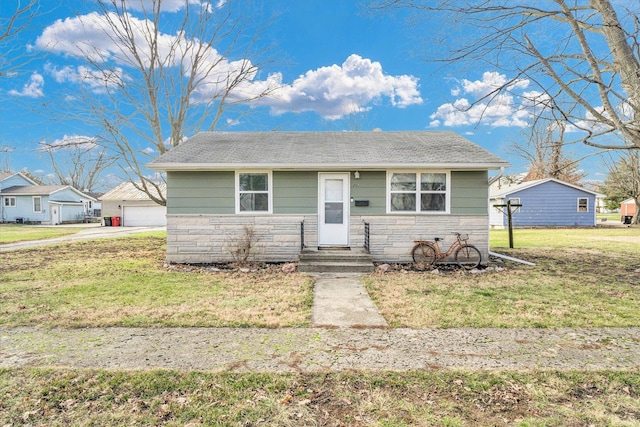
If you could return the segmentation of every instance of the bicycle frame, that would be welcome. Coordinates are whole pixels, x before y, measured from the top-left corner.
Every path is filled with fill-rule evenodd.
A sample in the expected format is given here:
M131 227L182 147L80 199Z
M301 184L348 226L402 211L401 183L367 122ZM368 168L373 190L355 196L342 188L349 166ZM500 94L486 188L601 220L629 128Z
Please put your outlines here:
M442 251L439 242L445 239L439 238L435 238L434 241L424 240L417 240L413 242L417 245L422 244L429 245L434 248L436 255L438 259L444 259L448 257L453 254L455 250L463 246L462 240L460 238L460 234L456 232L456 239L445 252Z
M428 266L432 265L438 261L453 255L454 262L466 269L473 269L480 265L482 256L479 250L473 245L467 243L468 238L460 233L455 232L456 240L451 244L447 250L443 252L439 242L444 239L436 237L433 241L425 240L418 240L414 241L415 244L411 252L412 257L415 263L419 265Z

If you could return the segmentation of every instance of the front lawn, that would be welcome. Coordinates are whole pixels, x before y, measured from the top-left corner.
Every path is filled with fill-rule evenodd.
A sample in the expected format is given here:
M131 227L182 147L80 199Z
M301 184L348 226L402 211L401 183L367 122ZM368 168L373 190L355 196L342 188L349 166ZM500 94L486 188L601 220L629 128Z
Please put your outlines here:
M621 327L640 325L640 252L640 228L622 228L618 229L545 229L515 230L515 249L509 250L506 230L492 231L492 250L536 263L535 267L507 262L503 271L476 275L460 272L436 274L409 272L367 276L364 280L370 295L387 321L395 327L409 327L414 328L437 327Z
M47 239L76 234L84 228L76 226L75 227L55 226L36 226L17 224L0 224L0 244L15 243L15 242Z
M48 327L133 326L225 326L292 327L309 325L312 300L312 278L299 273L283 274L276 267L267 271L231 272L209 272L194 268L174 270L164 266L165 232L132 237L68 243L0 254L0 326L38 325ZM547 327L640 326L640 292L640 228L584 230L516 230L516 250L505 249L506 231L492 232L493 250L537 263L535 267L507 262L504 271L475 275L460 271L446 272L438 275L421 272L374 274L363 277L369 293L382 314L393 327L425 328L430 327Z
M0 326L38 325L48 327L149 326L255 326L262 327L309 326L312 295L312 279L300 274L285 274L277 271L240 273L172 270L164 267L165 247L165 233L160 232L124 238L76 242L0 254L0 294L4 295L0 302Z

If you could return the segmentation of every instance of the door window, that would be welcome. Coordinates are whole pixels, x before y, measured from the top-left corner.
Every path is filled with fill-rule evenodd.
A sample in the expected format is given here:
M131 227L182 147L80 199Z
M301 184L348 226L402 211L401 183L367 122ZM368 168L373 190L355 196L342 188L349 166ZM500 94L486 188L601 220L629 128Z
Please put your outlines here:
M342 179L327 179L325 182L325 214L324 216L326 224L343 224L344 211L343 188L344 183Z

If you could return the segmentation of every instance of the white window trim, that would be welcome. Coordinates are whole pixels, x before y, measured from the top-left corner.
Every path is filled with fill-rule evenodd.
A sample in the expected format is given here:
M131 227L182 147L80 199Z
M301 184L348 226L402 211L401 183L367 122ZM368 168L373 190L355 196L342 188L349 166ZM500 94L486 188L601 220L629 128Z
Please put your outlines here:
M4 196L3 201L3 205L2 206L6 208L13 208L17 207L17 200L15 196ZM11 200L14 202L7 205L7 201L9 201Z
M32 198L32 202L33 212L36 213L41 213L43 212L42 201L42 197L40 196L33 196ZM40 209L38 210L35 209L35 202L38 198L39 201Z
M273 188L272 171L268 170L236 170L234 179L235 189L235 213L241 215L263 215L272 214L273 210ZM240 201L239 178L239 174L265 174L266 172L268 179L268 188L267 192L268 196L268 211L240 211Z
M589 211L589 198L585 197L580 197L578 198L577 199L577 206L576 208L578 213L588 213ZM581 200L585 200L586 202L586 209L585 211L581 211L580 208L580 202Z
M386 213L393 215L441 215L450 214L451 206L451 170L445 170L415 169L410 170L387 170L386 185ZM416 186L416 211L395 211L391 210L391 178L393 173L412 173L417 174L428 173L441 173L446 175L446 186L445 199L446 207L445 211L420 211L420 202L419 193L420 195L419 185ZM416 174L417 185L420 181L419 178Z

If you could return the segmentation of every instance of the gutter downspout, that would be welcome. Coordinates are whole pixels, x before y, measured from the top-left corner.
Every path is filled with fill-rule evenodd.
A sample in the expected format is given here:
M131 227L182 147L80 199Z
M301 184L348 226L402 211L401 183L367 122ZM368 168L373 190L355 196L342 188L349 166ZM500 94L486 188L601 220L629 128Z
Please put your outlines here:
M512 257L505 255L496 253L489 250L488 253L490 256L494 256L502 259L506 259L506 260L515 262L531 266L535 266L536 264L531 262Z

